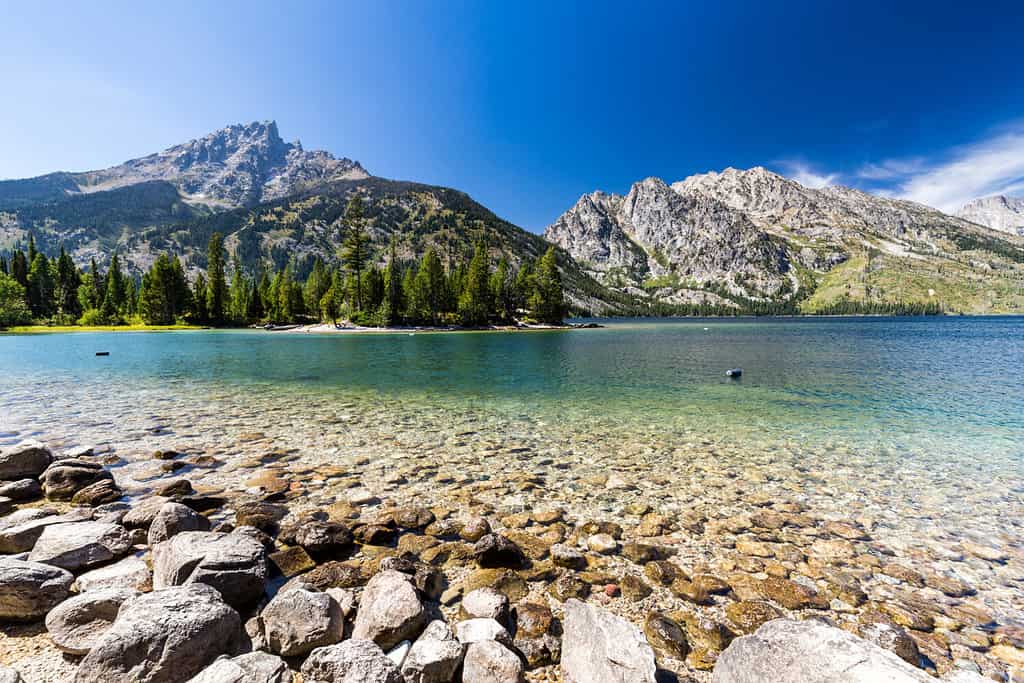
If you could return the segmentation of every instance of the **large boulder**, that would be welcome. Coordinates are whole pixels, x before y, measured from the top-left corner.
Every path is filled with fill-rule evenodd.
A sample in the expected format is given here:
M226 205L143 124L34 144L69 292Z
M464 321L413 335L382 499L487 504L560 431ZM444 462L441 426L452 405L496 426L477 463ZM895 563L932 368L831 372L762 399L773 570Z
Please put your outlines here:
M72 504L76 505L91 506L96 507L101 505L118 501L123 495L123 491L115 482L112 478L104 478L76 491L71 499Z
M42 474L40 478L46 497L55 500L71 500L76 492L105 479L113 480L113 475L100 464L96 462L77 459L64 459L53 462Z
M237 612L225 603L217 591L207 585L191 585L161 590L131 598L123 604L114 623L81 662L74 679L75 683L170 683L186 680L198 673L220 655L237 647L241 634L241 620Z
M467 683L520 683L523 679L523 665L519 657L505 646L493 640L484 640L471 644L467 649L463 665L462 682ZM587 679L594 682L599 681L604 683L605 679Z
M67 597L75 577L69 571L50 565L8 558L0 558L0 621L29 621L41 617Z
M819 681L834 683L867 683L873 681L886 681L890 683L926 683L934 679L902 660L896 655L852 634L816 621L800 621L777 619L764 624L753 634L736 639L718 658L712 677L713 683L757 683L768 680L778 683L801 683Z
M64 514L60 515L49 509L27 508L16 511L0 521L0 554L15 554L31 550L42 533L45 527L55 524L90 520L92 515L91 510L80 508L73 509Z
M374 576L367 585L362 595L354 626L352 638L371 640L387 651L403 640L412 640L417 636L427 620L427 613L409 576L394 570L385 570Z
M451 681L463 658L464 645L458 641L446 623L440 620L436 620L428 624L421 635L413 644L401 665L401 672L406 683L447 683Z
M264 609L258 618L265 644L271 652L286 657L305 655L314 649L339 642L343 637L344 617L340 606L329 594L297 588L284 593L278 593Z
M115 620L122 603L139 594L136 590L121 588L113 588L93 591L75 596L61 603L47 614L45 624L51 639L60 650L75 655L86 655L110 628Z
M35 478L42 474L53 461L53 454L47 446L37 441L24 441L16 445L3 447L0 451L0 480L17 480L25 478Z
M112 564L91 570L78 576L75 583L76 589L80 592L87 592L101 589L116 588L128 588L144 592L148 592L152 587L152 573L147 563L140 555L136 554L124 558Z
M162 506L154 517L149 527L148 534L148 544L153 547L179 533L186 531L210 531L210 523L208 519L184 505L176 502L167 502Z
M287 665L280 657L264 652L256 651L233 657L221 657L193 678L189 679L188 683L290 683L292 679L291 673Z
M247 534L190 531L180 533L153 548L153 585L155 589L200 583L216 588L228 604L237 607L244 607L257 601L263 593L267 570L265 547Z
M564 609L561 666L563 680L567 683L588 683L595 681L614 683L655 683L655 658L653 650L639 630L627 621L599 607L581 602L575 599L565 601Z
M338 644L315 649L304 662L301 668L301 672L306 683L403 683L402 676L394 662L386 656L379 646L369 640L354 638Z
M170 499L163 496L154 495L142 499L133 504L122 520L122 524L130 529L148 529L151 524L161 509Z
M28 560L59 566L72 572L120 558L130 550L131 543L127 530L120 525L102 522L80 522L55 524L46 527L35 544L29 556Z

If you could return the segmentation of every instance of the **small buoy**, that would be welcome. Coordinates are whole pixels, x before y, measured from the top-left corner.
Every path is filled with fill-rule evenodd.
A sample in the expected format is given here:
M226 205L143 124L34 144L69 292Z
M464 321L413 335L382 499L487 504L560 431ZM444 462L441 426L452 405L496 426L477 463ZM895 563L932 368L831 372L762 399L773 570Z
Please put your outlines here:
M709 329L708 327L704 327L703 329L704 331L708 331Z
M741 376L743 372L741 368L734 368L726 371L726 377L737 378Z
M97 356L109 356L111 352L105 351L101 351L94 354Z

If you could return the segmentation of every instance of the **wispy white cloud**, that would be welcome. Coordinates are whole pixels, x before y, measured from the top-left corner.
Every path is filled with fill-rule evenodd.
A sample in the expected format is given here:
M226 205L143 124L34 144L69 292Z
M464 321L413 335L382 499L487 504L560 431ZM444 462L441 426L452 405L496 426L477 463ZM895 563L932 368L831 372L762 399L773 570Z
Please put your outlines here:
M887 190L892 196L912 200L951 213L971 199L998 194L1014 195L1024 193L1024 123L997 132L984 140L956 148L934 159L890 159L874 164L865 165L857 172L857 177L866 181L881 181L881 187L872 187L871 191L879 194Z
M776 162L783 170L783 174L802 185L815 189L834 184L839 180L839 174L818 171L806 162L798 160L781 160Z

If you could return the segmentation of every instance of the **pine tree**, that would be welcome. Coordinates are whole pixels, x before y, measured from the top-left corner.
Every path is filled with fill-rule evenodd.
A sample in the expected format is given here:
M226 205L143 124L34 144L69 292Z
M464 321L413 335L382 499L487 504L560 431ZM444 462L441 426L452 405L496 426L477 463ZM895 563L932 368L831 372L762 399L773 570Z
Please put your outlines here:
M353 278L354 288L353 297L353 306L356 311L362 310L363 297L362 286L362 275L368 259L368 237L365 231L365 222L362 198L358 194L348 202L345 215L346 234L343 243L342 259Z
M503 322L510 322L514 319L516 303L514 275L507 259L503 256L499 262L498 266L491 278L491 293L494 304L494 310L497 317Z
M314 262L313 268L306 282L303 293L306 310L314 312L319 311L320 307L320 302L324 295L331 286L331 277L319 256Z
M33 233L29 232L28 257L28 262L30 265L34 262L38 252L37 250Z
M423 258L416 275L413 287L417 318L432 325L438 325L443 308L445 293L445 275L440 260L433 248L429 248Z
M190 288L180 260L176 254L174 257L169 260L170 272L169 294L171 298L173 309L173 313L175 317L184 316L193 308L192 297L192 292Z
M207 264L207 283L206 302L207 316L212 324L221 325L225 322L229 295L225 273L225 261L223 241L223 236L218 232L214 232L208 243Z
M192 305L191 316L194 321L201 324L205 324L209 319L208 311L206 304L207 300L208 284L204 274L198 273L193 284L191 301Z
M81 308L77 294L82 282L81 274L62 245L56 268L56 285L55 296L58 315L76 318L81 314Z
M521 309L524 310L529 306L529 301L534 289L534 280L533 269L529 263L523 262L515 276L513 297L515 301L515 308L517 311Z
M143 275L141 290L139 296L139 312L145 323L153 325L169 325L175 322L174 298L176 297L173 268L167 254L161 254L147 272Z
M365 272L363 286L365 309L368 311L377 311L380 307L384 298L384 281L382 272L376 266L372 266Z
M119 258L116 251L112 256L109 269L104 279L106 287L100 308L100 315L103 320L110 323L120 322L121 308L125 302L124 280L120 269Z
M530 307L534 318L543 323L558 324L562 322L566 312L563 288L560 274L558 269L554 247L549 247L539 263L534 278L534 291L530 301Z
M491 302L490 277L486 245L479 241L476 246L466 274L458 304L458 310L463 326L479 326L486 325L488 321L488 316L492 307Z
M6 257L2 254L0 254L0 274L9 275L9 268L8 263Z
M47 318L55 313L55 284L50 262L44 255L36 251L29 270L27 294L29 307L33 316L37 318Z
M233 257L233 273L229 293L230 304L229 308L231 321L236 324L243 324L247 323L250 306L250 287L249 282L245 275L237 254Z
M384 289L382 307L382 318L385 325L392 326L398 324L401 318L404 304L403 299L402 275L400 267L397 261L397 249L394 237L390 242L388 262L384 272Z
M319 308L323 320L328 320L336 325L341 309L340 303L343 297L344 284L340 272L336 270L331 274L331 284L327 290L323 295L319 303Z
M250 283L249 307L247 313L247 321L255 322L261 320L264 314L262 302L260 285L254 277Z
M11 267L11 275L23 288L27 289L28 283L28 277L29 263L24 253L20 250L16 250L12 256Z
M420 312L422 309L418 296L417 285L417 269L414 265L405 269L402 278L402 283L401 288L403 295L403 316L411 322L419 322Z

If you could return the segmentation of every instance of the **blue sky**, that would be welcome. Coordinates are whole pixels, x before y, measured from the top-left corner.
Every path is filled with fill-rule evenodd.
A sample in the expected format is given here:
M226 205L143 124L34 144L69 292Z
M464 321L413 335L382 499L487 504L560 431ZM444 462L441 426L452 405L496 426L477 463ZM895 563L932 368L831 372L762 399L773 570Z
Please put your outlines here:
M672 181L706 170L763 165L810 184L836 182L917 200L950 210L971 197L999 192L1024 194L1024 72L1020 47L1024 29L1024 2L733 2L693 3L409 2L316 3L204 2L168 3L8 3L0 26L0 128L3 132L0 178L106 167L203 134L230 123L274 118L284 138L360 160L373 174L458 187L519 226L540 231L584 193L597 189L624 192L637 179L653 175Z

